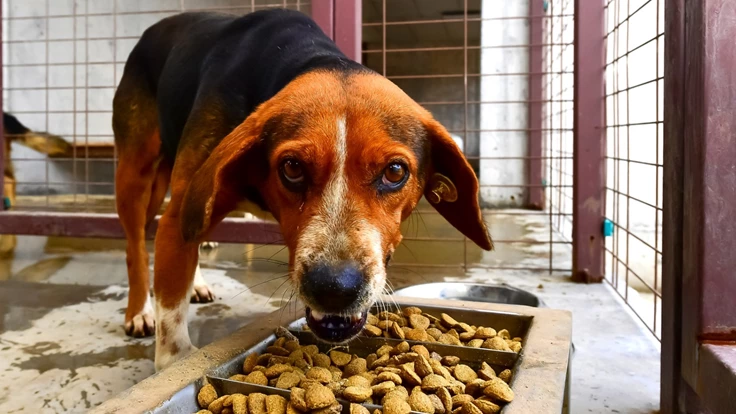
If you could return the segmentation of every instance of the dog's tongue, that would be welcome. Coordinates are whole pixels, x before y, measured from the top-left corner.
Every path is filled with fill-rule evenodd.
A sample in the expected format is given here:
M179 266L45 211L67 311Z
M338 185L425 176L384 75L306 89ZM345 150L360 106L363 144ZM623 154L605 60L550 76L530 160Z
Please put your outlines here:
M344 316L324 314L311 310L310 308L306 308L306 319L309 327L313 333L323 340L331 342L345 342L358 334L363 328L366 322L367 316L367 312L362 312L348 316Z

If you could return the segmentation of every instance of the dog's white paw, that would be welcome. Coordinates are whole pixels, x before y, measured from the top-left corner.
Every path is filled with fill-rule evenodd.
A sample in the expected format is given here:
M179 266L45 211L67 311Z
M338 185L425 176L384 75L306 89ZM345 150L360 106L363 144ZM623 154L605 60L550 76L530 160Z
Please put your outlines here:
M212 290L208 285L204 279L201 273L200 267L198 265L195 272L192 288L191 297L191 303L206 303L213 302L215 298L214 294Z
M155 318L153 310L148 305L144 310L135 315L129 320L125 322L124 328L126 335L134 337L145 337L155 335Z
M210 287L205 283L201 285L194 285L192 289L191 296L191 303L205 303L214 302L215 298L214 294Z

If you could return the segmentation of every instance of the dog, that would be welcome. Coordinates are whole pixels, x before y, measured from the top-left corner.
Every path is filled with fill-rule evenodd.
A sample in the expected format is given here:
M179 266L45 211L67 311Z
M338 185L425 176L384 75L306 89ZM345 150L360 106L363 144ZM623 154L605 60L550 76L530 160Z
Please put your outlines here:
M188 334L187 317L189 301L212 300L213 296L198 270L198 246L229 212L245 208L257 217L270 216L278 222L289 253L289 276L305 306L307 324L321 340L339 344L357 335L365 325L367 312L383 291L388 263L401 240L400 223L408 217L423 195L450 224L486 251L494 247L478 203L479 184L474 172L446 129L425 110L385 77L347 58L308 16L294 11L270 9L240 16L206 13L184 13L163 19L146 30L130 54L113 103L113 126L119 158L116 180L116 204L127 239L127 265L130 289L124 329L133 336L156 334L155 366L159 371L194 350ZM170 186L170 201L159 221L154 250L154 306L149 299L148 257L144 242L145 227L154 216Z
M32 131L20 122L16 117L3 111L3 132L5 151L4 155L3 210L11 210L16 204L16 185L15 172L11 157L12 146L14 142L49 156L55 156L67 154L71 151L71 145L61 137L43 132ZM0 235L0 257L8 257L12 254L17 243L16 235Z
M71 144L59 136L43 132L32 131L20 122L16 117L9 113L3 112L3 126L5 151L4 158L5 162L4 169L4 209L9 209L15 205L16 195L15 174L11 154L12 148L11 144L14 142L49 156L56 156L71 153Z

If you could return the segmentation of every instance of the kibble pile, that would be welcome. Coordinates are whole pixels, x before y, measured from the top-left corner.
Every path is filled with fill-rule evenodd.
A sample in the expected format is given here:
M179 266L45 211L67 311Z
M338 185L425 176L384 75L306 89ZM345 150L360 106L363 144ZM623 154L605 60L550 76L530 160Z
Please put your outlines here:
M367 318L367 324L362 332L364 336L403 339L416 341L437 342L450 345L465 346L505 351L521 352L521 338L515 338L511 339L508 331L504 329L497 332L494 328L479 326L473 326L463 322L459 322L443 312L438 318L430 314L424 313L417 307L408 307L403 309L403 314L388 312L382 312L377 315L369 314Z
M321 353L316 345L302 345L292 336L281 336L262 354L250 353L243 363L243 373L232 376L232 380L290 390L290 400L278 395L268 395L261 393L224 395L218 396L212 384L204 386L198 394L199 414L339 414L343 409L337 398L350 402L350 414L372 414L362 404L381 404L384 410L375 410L374 414L407 414L412 411L434 414L487 414L498 413L503 405L513 400L514 394L508 384L511 378L511 371L507 369L497 374L491 366L482 361L478 370L461 363L459 356L441 356L422 345L411 346L405 341L394 346L384 345L364 358L337 350ZM434 321L425 316L428 324L416 317L423 316L418 308L405 308L403 317L413 330L422 329L431 337L430 329L445 329L438 337L448 340L447 336L463 341L458 336L472 332L461 344L467 344L476 339L484 343L495 338L506 346L505 350L512 349L509 343L517 343L520 350L520 340L510 340L503 330L497 333L491 328L464 326L459 334L456 330L461 324L444 314ZM486 337L474 338L479 331ZM395 324L387 326L398 326L399 322L392 320Z

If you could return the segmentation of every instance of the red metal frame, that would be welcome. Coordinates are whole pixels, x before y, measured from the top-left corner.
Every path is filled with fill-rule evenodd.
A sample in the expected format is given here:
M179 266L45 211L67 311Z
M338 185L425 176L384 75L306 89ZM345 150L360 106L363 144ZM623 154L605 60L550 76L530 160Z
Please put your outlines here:
M604 277L604 243L602 231L603 219L605 212L605 165L606 143L605 128L606 124L605 113L605 0L575 0L575 64L574 77L575 89L573 173L573 279L578 282L593 283L601 282Z
M664 311L662 362L662 413L693 412L731 413L736 405L736 308L736 279L732 276L736 263L736 222L732 219L736 213L736 176L733 172L736 156L733 138L736 134L736 92L733 88L733 68L736 64L736 52L731 46L736 35L736 5L730 0L707 0L692 2L670 1L666 7L667 57L665 64L665 115L667 119L665 158L667 165L665 176L665 236Z
M663 414L679 412L679 402L681 398L682 375L680 362L682 351L681 335L682 315L682 260L683 244L682 229L684 212L683 195L682 190L684 186L683 135L683 88L685 68L684 0L670 0L665 8L665 34L664 93L664 161L665 165L663 181L663 201L665 208L663 212L663 254L667 259L663 261L662 286L662 315L661 378L660 409Z
M312 0L312 18L317 23L327 36L334 40L335 10L335 0Z
M361 64L362 52L362 2L358 0L335 0L334 40L342 52L350 58Z

